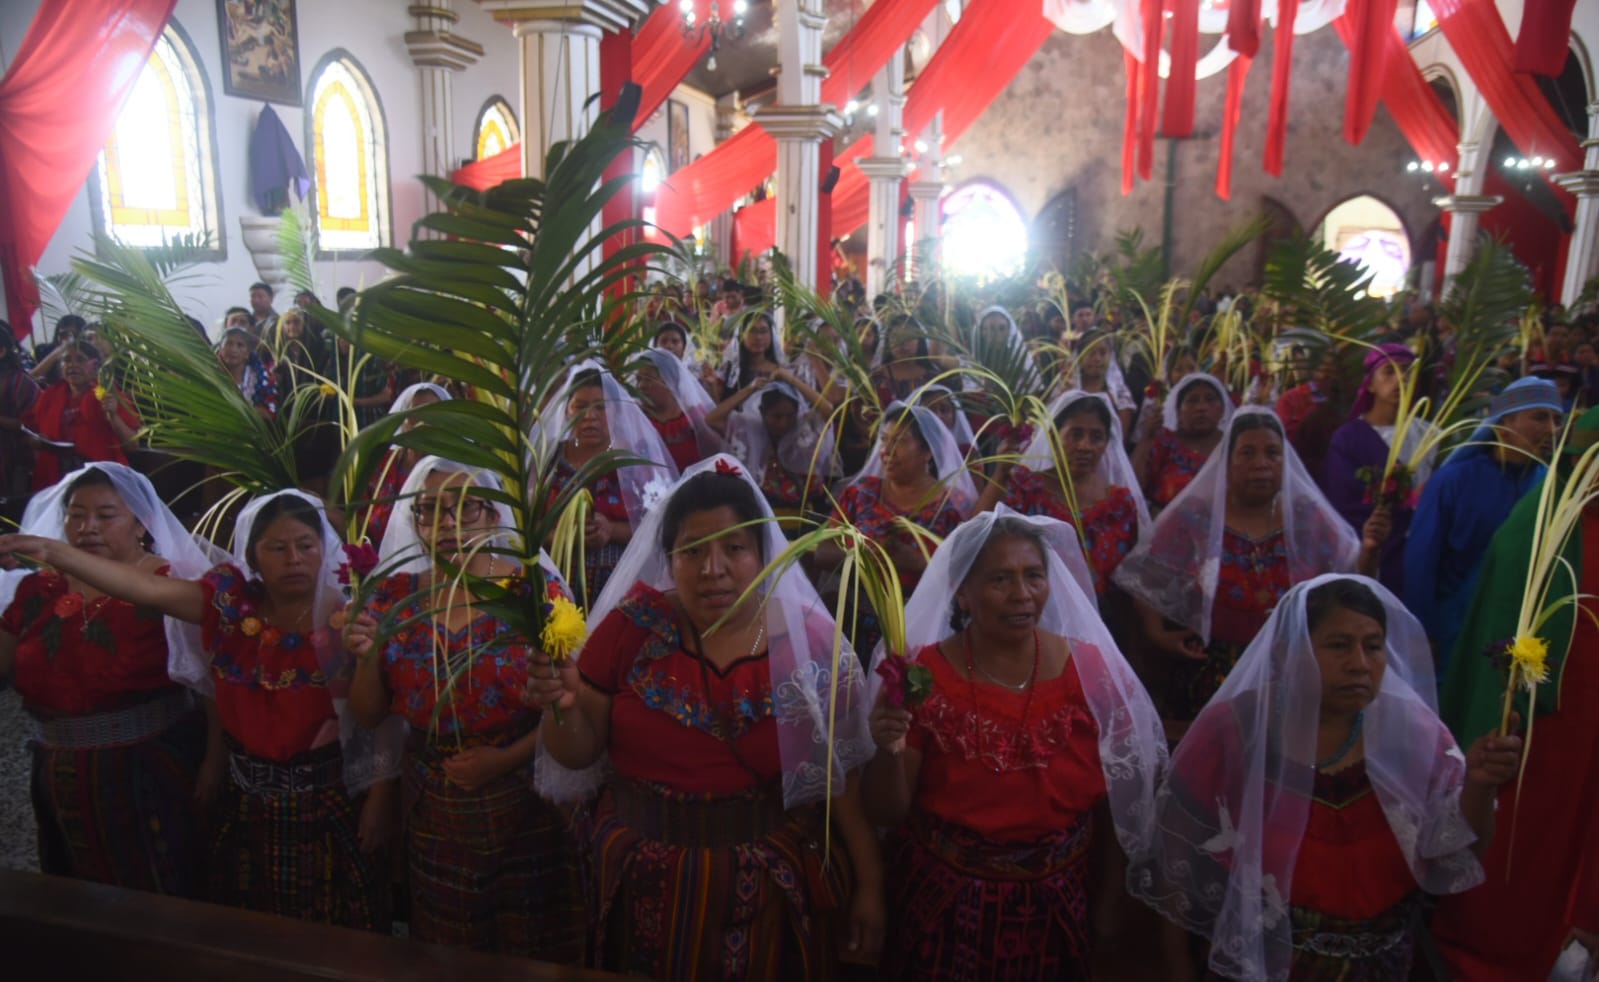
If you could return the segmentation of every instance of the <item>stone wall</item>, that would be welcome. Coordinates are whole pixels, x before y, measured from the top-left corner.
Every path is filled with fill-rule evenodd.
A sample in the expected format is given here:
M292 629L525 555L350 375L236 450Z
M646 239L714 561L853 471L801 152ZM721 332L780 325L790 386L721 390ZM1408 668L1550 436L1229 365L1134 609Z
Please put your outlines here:
M1366 192L1384 200L1403 217L1415 252L1438 213L1429 199L1440 192L1403 171L1415 154L1381 106L1365 142L1357 147L1344 143L1341 129L1349 54L1330 26L1295 40L1284 175L1272 178L1262 167L1271 78L1272 40L1268 29L1249 76L1236 140L1231 201L1222 201L1214 192L1226 72L1198 82L1195 137L1176 146L1173 206L1174 275L1190 274L1222 233L1261 210L1264 199L1275 199L1308 231L1336 202ZM962 156L954 180L988 178L1008 190L1031 220L1057 193L1076 190L1075 249L1110 250L1118 231L1142 226L1147 244L1160 244L1164 212L1168 142L1157 138L1152 179L1124 197L1120 190L1125 81L1120 45L1108 29L1085 37L1056 32L980 119L947 151ZM1260 259L1255 249L1247 250L1226 267L1215 282L1241 284L1254 280ZM1216 38L1202 36L1202 53Z

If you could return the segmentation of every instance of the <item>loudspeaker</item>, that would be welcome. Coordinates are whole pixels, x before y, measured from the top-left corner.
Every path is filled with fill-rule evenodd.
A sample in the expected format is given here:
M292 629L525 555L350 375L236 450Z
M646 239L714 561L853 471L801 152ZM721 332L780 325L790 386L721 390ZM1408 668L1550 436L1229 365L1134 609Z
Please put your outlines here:
M841 173L839 167L834 164L829 170L822 180L820 186L821 193L828 194L832 192L838 181Z

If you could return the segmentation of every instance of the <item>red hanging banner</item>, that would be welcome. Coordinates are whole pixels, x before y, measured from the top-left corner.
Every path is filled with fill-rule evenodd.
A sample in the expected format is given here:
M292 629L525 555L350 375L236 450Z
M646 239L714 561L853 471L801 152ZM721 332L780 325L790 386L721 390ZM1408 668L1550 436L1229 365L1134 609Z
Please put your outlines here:
M1279 0L1278 20L1273 32L1274 47L1272 85L1264 155L1264 169L1274 176L1281 176L1285 153L1286 134L1294 39L1294 29L1298 8L1298 0Z
M1159 77L1159 57L1163 42L1163 13L1161 0L1141 0L1141 25L1144 40L1140 76L1137 168L1139 177L1146 181L1151 180L1154 142L1157 124Z
M1576 0L1525 0L1519 34L1516 39L1514 68L1516 72L1557 78L1563 70L1570 47L1572 18Z
M1393 33L1396 0L1350 0L1343 18L1350 20L1353 32L1346 40L1351 56L1347 85L1344 126L1346 141L1355 146L1362 142L1373 120L1385 66L1387 47L1386 38Z
M1260 42L1261 0L1231 0L1228 10L1227 36L1230 50L1253 59L1258 53Z
M1248 72L1253 60L1251 56L1241 54L1229 65L1226 98L1223 115L1215 193L1223 200L1230 200L1231 181L1236 130L1241 114L1241 104Z
M1162 135L1171 138L1189 137L1193 132L1196 88L1195 69L1198 58L1199 36L1198 23L1200 0L1171 0L1168 7L1173 13L1173 31L1170 55L1170 69L1166 85L1163 119L1161 125Z

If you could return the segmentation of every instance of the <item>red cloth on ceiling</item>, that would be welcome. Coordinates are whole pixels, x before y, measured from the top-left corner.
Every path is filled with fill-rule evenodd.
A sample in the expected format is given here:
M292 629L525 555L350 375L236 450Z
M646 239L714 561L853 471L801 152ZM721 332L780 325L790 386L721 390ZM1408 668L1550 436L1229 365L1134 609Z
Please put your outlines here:
M1298 0L1280 0L1278 21L1273 33L1274 47L1272 84L1264 159L1264 169L1274 176L1281 176L1285 149L1288 106L1294 41L1294 28L1298 7Z
M1139 105L1137 151L1137 169L1139 177L1146 181L1151 180L1159 84L1158 59L1163 43L1164 20L1161 0L1141 0L1140 21L1143 34L1143 56L1140 67L1139 82Z
M1166 86L1162 132L1166 137L1186 137L1192 134L1194 121L1196 84L1195 71L1198 56L1199 38L1198 24L1199 0L1168 0L1167 6L1173 13L1173 32L1171 52L1171 68Z
M0 87L0 265L12 328L20 336L28 335L39 300L31 272L89 174L174 7L177 0L54 0L41 5Z
M1355 146L1362 142L1374 118L1387 53L1386 38L1393 30L1396 0L1351 0L1342 18L1350 21L1353 33L1345 39L1351 54L1346 93L1344 128L1346 141Z
M1572 18L1576 0L1525 0L1520 30L1516 40L1514 68L1515 72L1557 77L1562 72L1569 49Z
M1457 163L1458 125L1410 57L1408 48L1395 29L1391 28L1386 32L1381 60L1381 87L1379 95L1409 143L1419 156L1428 161L1449 163L1451 175ZM1347 46L1354 43L1355 26L1347 14L1334 20L1334 27Z
M681 9L677 1L659 7L649 16L632 39L631 62L631 79L642 88L641 102L635 121L635 129L654 114L709 48L709 33L700 34L697 41L691 41L683 36L681 25ZM703 24L709 16L712 0L695 0L696 24Z
M1228 67L1228 84L1223 115L1220 150L1215 192L1222 200L1229 200L1236 129L1241 115L1241 104L1248 72L1254 59L1251 55L1239 54ZM1124 181L1124 194L1131 190Z
M1231 0L1228 10L1228 22L1226 31L1230 49L1250 58L1256 57L1260 42L1261 0Z

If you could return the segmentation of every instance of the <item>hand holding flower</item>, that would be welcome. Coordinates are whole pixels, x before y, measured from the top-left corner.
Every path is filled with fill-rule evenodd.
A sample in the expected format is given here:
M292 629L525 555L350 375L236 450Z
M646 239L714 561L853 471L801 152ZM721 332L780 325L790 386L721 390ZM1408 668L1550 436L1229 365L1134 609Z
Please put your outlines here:
M1483 736L1472 743L1466 754L1466 783L1479 785L1497 789L1515 778L1519 769L1523 747L1523 739L1517 735L1504 736L1494 733ZM1519 724L1519 714L1512 714L1512 730Z

